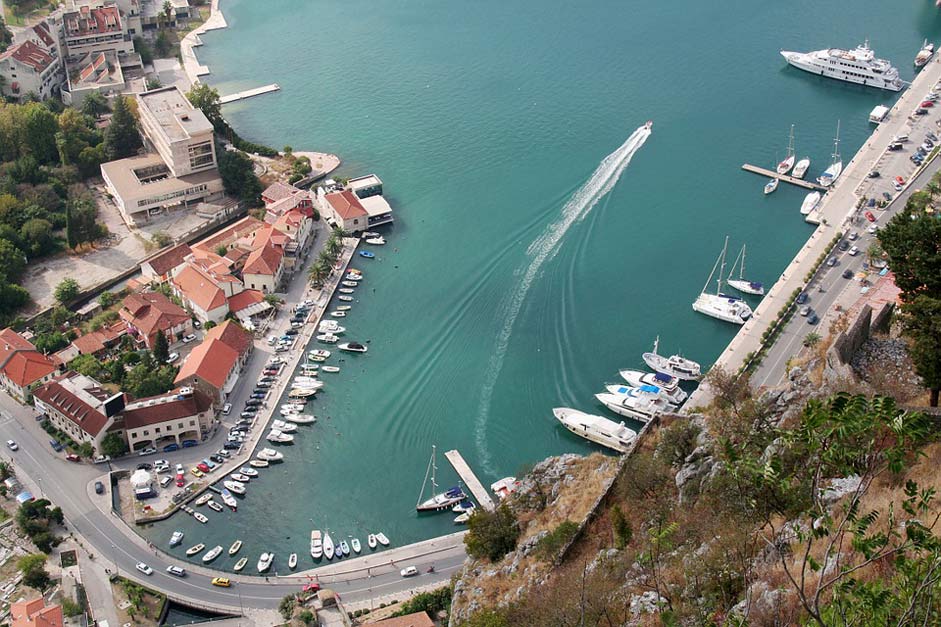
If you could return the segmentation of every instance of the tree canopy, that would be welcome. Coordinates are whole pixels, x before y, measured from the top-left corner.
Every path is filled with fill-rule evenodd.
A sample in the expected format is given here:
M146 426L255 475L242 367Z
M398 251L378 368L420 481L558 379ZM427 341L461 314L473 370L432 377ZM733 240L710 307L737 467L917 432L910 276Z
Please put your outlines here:
M113 160L125 158L134 155L143 144L137 126L137 122L131 110L126 97L119 96L114 99L113 111L110 123L104 134L104 151L108 160Z

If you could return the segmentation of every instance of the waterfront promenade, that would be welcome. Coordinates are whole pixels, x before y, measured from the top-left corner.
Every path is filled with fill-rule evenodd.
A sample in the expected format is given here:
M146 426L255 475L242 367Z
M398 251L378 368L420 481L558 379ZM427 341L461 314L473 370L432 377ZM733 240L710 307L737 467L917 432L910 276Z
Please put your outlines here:
M909 117L928 91L941 79L941 63L936 60L925 67L892 108L888 116L846 166L830 192L826 194L817 210L807 217L808 222L817 223L817 227L755 309L754 315L739 331L713 365L734 373L742 366L748 355L759 350L763 334L775 320L776 316L795 290L806 288L804 279L819 257L826 252L834 236L853 226L852 230L864 230L865 226L847 224L856 216L856 203L869 182L867 175L885 156L888 145L896 135L909 132L913 124ZM792 337L789 341L778 341L767 353L763 362L778 365L779 373L788 359L801 347ZM707 385L703 384L690 397L685 406L687 411L706 405L712 397ZM938 118L933 109L931 116L922 116L917 121L921 135L934 126L930 121ZM762 380L766 386L780 382L780 376L765 375ZM885 171L882 176L893 176L906 173ZM907 150L904 154L912 171L916 167L907 160ZM911 186L911 176L905 176ZM820 302L834 301L829 298ZM885 223L887 217L879 220Z

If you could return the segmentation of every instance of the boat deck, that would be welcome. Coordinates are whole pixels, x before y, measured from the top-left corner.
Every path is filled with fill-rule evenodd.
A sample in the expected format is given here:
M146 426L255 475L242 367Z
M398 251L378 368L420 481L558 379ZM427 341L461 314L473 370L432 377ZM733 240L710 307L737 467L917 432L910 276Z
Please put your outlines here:
M781 181L812 190L821 191L826 191L826 188L814 182L801 179L788 175L782 175L775 171L745 163L741 166L743 170L769 178L775 178Z
M460 453L455 449L446 452L445 456L451 464L464 483L468 488L481 507L488 511L493 511L495 508L495 504L492 498L471 469Z

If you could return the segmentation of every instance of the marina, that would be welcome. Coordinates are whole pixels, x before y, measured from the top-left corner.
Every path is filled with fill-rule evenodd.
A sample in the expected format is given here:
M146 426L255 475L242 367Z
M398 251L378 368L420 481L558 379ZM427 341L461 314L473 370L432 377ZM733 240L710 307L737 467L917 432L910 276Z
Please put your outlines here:
M484 489L479 480L458 450L453 449L445 452L445 456L481 507L488 511L491 511L496 507L488 491Z
M741 169L761 176L766 178L770 178L785 182L806 189L824 191L826 188L816 182L807 180L786 174L782 174L777 171L746 163L741 166Z

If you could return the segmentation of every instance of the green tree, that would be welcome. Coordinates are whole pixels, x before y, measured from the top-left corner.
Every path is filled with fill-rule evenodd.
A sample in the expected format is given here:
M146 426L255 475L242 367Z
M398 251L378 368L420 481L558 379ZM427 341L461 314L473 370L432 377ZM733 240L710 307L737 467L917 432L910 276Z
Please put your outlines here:
M25 114L26 132L29 152L39 164L47 164L56 162L58 158L58 150L56 146L56 134L59 130L56 116L40 103L32 103L25 106Z
M941 299L925 295L918 295L910 302L903 304L902 322L905 335L909 340L908 351L917 372L924 384L930 391L930 406L937 408L941 391Z
M109 110L108 103L105 97L100 92L94 91L85 96L82 102L81 112L95 119L98 118ZM138 39L135 38L135 45Z
M83 178L89 178L100 174L100 165L108 160L106 155L104 141L93 147L91 146L84 148L80 151L77 164L80 173Z
M17 567L23 577L23 581L26 585L43 593L49 586L51 582L49 574L45 569L46 555L40 554L29 554L18 559Z
M109 291L104 291L98 296L98 301L102 308L106 309L112 306L116 300L116 297L114 293Z
M473 614L465 621L460 624L460 627L512 627L509 621L502 611L494 610L482 610Z
M330 268L324 264L318 261L311 266L308 272L308 278L315 287L322 287L330 272Z
M314 614L309 610L305 609L298 613L298 619L306 626L308 626L316 624L316 618Z
M65 165L78 164L80 152L89 146L96 134L88 116L71 107L63 111L58 118L58 130L55 139L60 162Z
M0 240L0 277L9 282L16 282L21 278L26 266L26 260L22 251L17 248L7 240Z
M450 611L452 596L452 590L450 586L446 586L427 592L420 593L401 603L399 607L392 615L393 617L398 616L405 616L417 612L423 611L433 616L442 611Z
M108 160L113 160L125 158L134 155L142 145L141 138L137 128L137 124L125 96L117 96L113 102L113 111L110 124L104 134L104 151Z
M611 508L611 522L615 548L622 549L626 547L631 541L633 533L630 523L626 518L618 504L614 504Z
M56 245L56 241L53 235L53 226L48 220L36 218L25 221L20 230L20 236L28 255L33 258L43 256L55 252Z
M195 107L201 110L204 115L215 125L222 121L220 97L218 90L204 83L198 83L189 90L186 95L191 104Z
M894 216L878 234L879 241L884 251L888 254L896 284L902 291L902 299L909 302L921 294L926 294L935 297L941 297L941 253L937 244L941 239L941 220L920 212L914 213L907 205L906 209Z
M75 279L69 277L62 280L56 287L54 293L57 302L64 304L69 302L76 298L80 292L80 287L78 283Z
M250 158L240 151L222 151L218 156L218 169L226 193L239 198L250 206L259 206L261 202L261 193L263 189L261 183L255 174L253 164Z
M160 30L156 38L154 45L154 50L157 57L162 58L168 57L172 49L172 44L170 38L165 30Z
M114 433L110 433L102 439L101 446L101 453L111 457L119 457L127 452L127 445L125 439Z
M509 552L514 550L520 534L520 528L515 516L505 503L492 512L478 511L468 520L468 532L465 538L465 544L468 554L476 558L486 558L493 562L497 561Z
M95 378L99 377L103 367L100 361L92 355L78 355L68 363L70 369L90 377Z
M173 11L171 2L168 0L164 0L162 7L162 11L164 16L165 24L169 24L171 21L172 10Z
M69 345L69 340L62 332L55 332L53 333L47 333L39 335L33 338L33 343L39 351L47 354L55 352Z
M279 604L279 612L285 620L290 620L297 605L296 594L289 594L282 598Z
M69 245L73 248L83 243L95 241L104 235L104 230L97 221L98 208L92 197L83 195L68 201L66 211L66 234Z
M0 15L0 53L6 50L8 46L12 43L13 37L12 33L7 27L5 22Z
M805 337L802 343L804 347L811 348L815 347L821 340L821 335L815 332L809 332Z
M169 344L165 334L162 332L158 332L155 337L152 352L153 357L156 362L161 364L166 363L169 357Z

